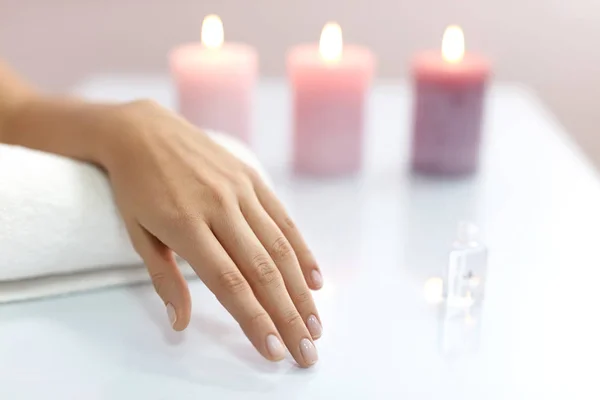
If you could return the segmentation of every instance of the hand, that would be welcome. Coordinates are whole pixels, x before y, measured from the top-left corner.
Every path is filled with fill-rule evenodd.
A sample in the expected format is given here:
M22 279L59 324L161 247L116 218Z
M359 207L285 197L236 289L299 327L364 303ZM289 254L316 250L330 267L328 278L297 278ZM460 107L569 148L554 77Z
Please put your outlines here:
M315 363L318 357L313 341L320 337L322 328L310 289L316 290L322 286L321 274L312 255L297 229L279 201L254 171L208 137L202 132L168 111L150 102L142 101L123 106L114 117L122 127L109 137L110 144L106 159L102 162L109 175L119 209L125 222L134 247L146 264L157 292L164 302L174 329L183 331L189 323L191 311L191 298L186 282L176 264L173 252L187 261L206 285L235 319L254 346L266 358L273 361L281 360L285 353L283 342L300 366L307 367Z

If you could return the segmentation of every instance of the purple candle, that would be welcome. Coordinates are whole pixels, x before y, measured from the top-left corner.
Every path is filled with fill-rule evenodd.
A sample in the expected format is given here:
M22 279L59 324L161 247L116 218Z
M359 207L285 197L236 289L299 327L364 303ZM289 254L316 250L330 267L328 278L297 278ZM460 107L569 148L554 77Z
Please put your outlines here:
M461 29L456 26L451 26L446 29L442 45L442 52L429 51L418 54L413 61L413 75L415 87L414 125L412 149L412 166L414 171L437 175L461 175L473 173L477 170L480 150L482 118L487 82L490 72L490 63L484 58L474 54L464 54L464 37Z
M294 139L293 160L293 168L296 173L315 176L335 176L352 174L358 171L361 166L366 96L373 76L375 61L373 54L367 48L351 45L343 45L341 29L336 23L329 23L323 30L319 45L301 45L294 48L288 54L288 72L291 82L294 106L293 135Z

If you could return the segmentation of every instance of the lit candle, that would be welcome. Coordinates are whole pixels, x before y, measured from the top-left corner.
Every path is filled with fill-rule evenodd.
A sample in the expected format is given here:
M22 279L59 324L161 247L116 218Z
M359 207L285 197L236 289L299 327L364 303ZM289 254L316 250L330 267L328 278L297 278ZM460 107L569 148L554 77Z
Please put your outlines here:
M480 150L482 117L487 81L490 74L490 65L484 57L471 53L465 53L465 42L463 32L459 26L451 26L446 29L443 37L441 53L437 51L425 52L417 55L413 64L413 75L416 92L412 152L412 165L414 170L428 174L451 175L460 175L472 173L477 169Z
M199 127L226 132L247 142L250 140L251 133L253 98L258 69L258 57L255 49L245 44L224 42L224 28L219 16L211 15L205 18L202 25L201 43L185 44L174 49L170 55L170 68L177 92L179 110L184 117Z
M296 173L312 175L326 175L330 176L352 174L358 171L361 167L366 95L374 73L375 59L372 53L364 47L343 44L341 27L335 23L327 23L323 29L319 44L308 44L295 47L288 54L287 66L292 88L294 108L293 123L294 149L293 166Z

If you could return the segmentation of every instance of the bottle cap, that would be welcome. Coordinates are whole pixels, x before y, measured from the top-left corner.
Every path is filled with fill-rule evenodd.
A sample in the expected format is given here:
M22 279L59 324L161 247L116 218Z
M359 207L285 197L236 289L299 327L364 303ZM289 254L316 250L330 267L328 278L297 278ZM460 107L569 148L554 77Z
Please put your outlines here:
M462 221L458 223L457 236L457 240L462 243L469 243L477 241L478 236L479 232L479 228L474 224L470 222L466 221Z

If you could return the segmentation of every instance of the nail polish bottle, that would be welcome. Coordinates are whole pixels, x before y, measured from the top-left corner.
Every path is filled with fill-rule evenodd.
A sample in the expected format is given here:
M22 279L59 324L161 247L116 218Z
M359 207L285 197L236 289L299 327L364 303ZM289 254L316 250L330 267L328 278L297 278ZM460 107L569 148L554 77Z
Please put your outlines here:
M481 303L484 298L487 273L488 255L488 250L480 241L478 237L478 229L474 224L467 222L460 222L458 226L457 236L450 251L444 286L445 290L445 298L448 307L469 307Z

